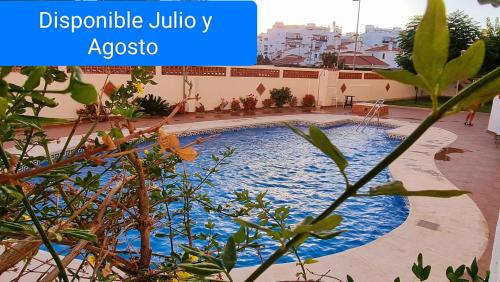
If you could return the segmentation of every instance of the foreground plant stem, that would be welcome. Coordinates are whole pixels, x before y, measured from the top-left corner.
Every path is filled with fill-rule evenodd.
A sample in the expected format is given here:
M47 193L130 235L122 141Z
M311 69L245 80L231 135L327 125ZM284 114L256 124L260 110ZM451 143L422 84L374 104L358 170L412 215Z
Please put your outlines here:
M150 266L152 251L150 241L151 226L151 222L149 217L149 213L150 205L149 200L148 189L146 185L146 180L144 172L144 168L141 161L138 157L137 153L133 153L128 156L136 170L138 177L138 202L139 214L138 227L140 234L141 245L140 254L140 261L139 263L141 270L148 270Z
M344 193L337 199L325 210L317 217L312 221L311 225L320 221L327 217L349 198L356 195L357 191L365 185L404 153L436 122L444 116L456 105L461 101L473 95L476 90L489 83L494 81L500 77L500 66L484 77L463 90L457 95L441 106L437 111L433 111L396 149L373 168L354 184L347 187ZM245 280L247 282L254 281L281 257L303 240L309 235L305 234L300 234L295 236L284 246L277 250L261 265Z
M34 224L44 244L54 260L59 271L59 275L61 279L65 282L69 282L65 269L58 255L44 231L42 226L37 217L37 216L32 208L30 203L23 191L21 187L19 187L18 190L23 196L22 200L24 205Z

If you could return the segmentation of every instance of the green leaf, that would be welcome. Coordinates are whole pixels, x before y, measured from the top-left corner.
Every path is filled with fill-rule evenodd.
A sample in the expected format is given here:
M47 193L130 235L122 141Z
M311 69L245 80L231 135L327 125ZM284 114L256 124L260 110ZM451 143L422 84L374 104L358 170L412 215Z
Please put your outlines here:
M423 79L421 75L416 75L408 71L404 70L395 71L383 70L375 70L375 72L384 77L388 79L394 80L402 83L405 84L417 86L419 88L429 92L433 92L432 91L426 83L425 79Z
M47 106L48 107L53 108L58 106L58 102L54 101L56 100L52 98L49 98L39 92L33 92L31 95L33 103L43 106Z
M9 92L9 84L4 80L0 80L0 97L8 97L12 95Z
M192 254L199 257L202 257L214 264L218 265L221 270L224 266L222 260L220 260L216 258L197 250L185 245L180 245L180 246L185 252L185 254Z
M305 134L302 130L290 124L286 124L290 129L298 135L302 137L320 150L334 161L342 172L343 172L348 165L348 163L345 157L341 152L336 146L332 144L328 137L317 127L311 126L309 130L309 135Z
M68 90L71 94L71 97L76 101L82 104L88 105L93 104L97 102L97 98L98 96L96 88L92 85L81 81L75 78L74 74L71 79L70 85Z
M0 119L4 119L6 117L6 113L8 106L8 100L6 98L0 97Z
M321 240L329 240L334 238L345 232L346 231L341 230L339 231L330 231L314 232L310 232L309 234L314 237Z
M235 221L242 226L266 232L267 233L272 233L274 232L270 229L264 226L262 226L258 224L239 218L235 218L234 221Z
M27 90L32 90L39 86L41 81L41 77L45 74L46 70L46 67L36 67L31 70L31 71L27 79L24 84L24 88Z
M0 79L4 78L5 77L12 71L12 67L6 66L0 68Z
M462 80L470 78L477 74L481 68L484 60L485 54L485 44L483 40L479 40L469 47L465 53L447 63L442 74L440 78L440 89L443 90L447 88L450 84L458 80Z
M41 129L40 125L55 124L60 124L67 123L70 121L66 119L52 118L38 117L34 116L18 115L13 115L8 118L8 121L21 123L27 126L32 127L39 129Z
M291 129L294 133L300 136L308 141L312 143L312 141L311 137L295 126L291 124L287 123L284 124Z
M207 263L191 264L183 263L178 266L182 268L186 271L190 273L204 277L208 276L222 272L222 268L221 270L217 265L211 263Z
M429 83L432 88L436 86L446 63L448 59L449 35L444 0L428 0L425 14L416 32L413 51L413 61L415 69Z
M82 79L82 71L80 67L76 66L70 66L68 67L70 71L74 77L76 79L81 81Z
M11 222L0 221L0 233L8 233L19 234L36 236L39 234L38 233L33 226L25 223L21 223Z
M308 265L313 264L318 262L319 261L312 258L307 258L304 262L305 265Z
M237 259L237 255L236 246L234 238L230 235L227 242L223 252L222 257L226 270L229 272L233 269L236 263Z
M496 78L489 82L476 89L473 94L459 102L449 113L456 113L464 110L468 110L472 108L487 102L491 101L495 96L500 94L500 79L499 75L500 71L500 66L487 75L496 75ZM475 82L467 88L475 87Z
M329 139L318 127L312 126L309 130L309 134L312 140L314 145L333 160L337 165L342 172L349 165L345 157L337 147L331 143Z
M22 200L23 196L23 195L16 191L13 187L5 185L0 185L0 191L5 194L5 195L14 199L17 201L18 201Z
M431 266L429 265L430 266L426 266L423 270L422 274L421 279L426 280L429 278L431 271Z
M354 279L349 275L347 275L347 282L354 282Z
M295 227L293 231L293 233L300 234L312 232L320 232L330 230L336 228L342 221L342 217L339 215L331 215L326 218L313 224L300 224Z
M477 259L475 257L472 263L470 269L468 266L467 268L467 272L469 275L473 280L473 281L477 281L478 271L479 271L477 263Z
M245 241L246 233L245 227L241 226L240 228L233 236L235 243L243 243Z
M406 189L401 181L396 181L394 182L378 186L374 188L370 189L368 196L374 196L397 195L409 197L416 196L425 197L446 198L451 198L460 196L471 193L467 191L455 190L429 190L413 191L409 191ZM364 196L363 194L359 196Z
M90 230L70 229L64 229L66 230L61 230L60 233L71 238L79 240L83 240L95 243L97 243L97 236L89 231Z

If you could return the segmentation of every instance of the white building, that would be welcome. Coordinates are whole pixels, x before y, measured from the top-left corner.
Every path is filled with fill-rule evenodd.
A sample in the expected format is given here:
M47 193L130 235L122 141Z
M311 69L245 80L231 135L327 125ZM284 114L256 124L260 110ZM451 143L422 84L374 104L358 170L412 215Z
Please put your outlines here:
M372 46L376 46L389 43L397 40L402 29L398 27L395 27L391 29L375 27L374 25L366 25L365 29L365 33L360 35L360 39L367 45Z
M398 68L394 58L399 51L396 43L402 28L385 29L367 25L365 33L358 36L357 50L355 47L356 34L350 33L343 36L341 34L342 30L334 21L330 27L324 27L313 24L301 25L286 25L281 22L276 22L274 26L265 33L259 35L258 40L258 49L259 55L266 56L277 65L321 66L321 54L327 52L337 53L340 55L347 55L356 51L359 55L372 56L386 63L391 68Z
M373 56L387 63L390 67L391 68L397 68L399 67L397 63L396 62L396 56L400 51L401 50L397 47L397 42L393 41L386 44L382 44L365 50L365 54Z
M286 25L282 22L278 22L264 34L259 35L258 42L258 49L260 55L266 56L272 60L275 60L289 56L299 56L304 58L305 64L313 64L320 60L320 54L326 50L328 45L334 45L335 41L335 36L340 34L341 30L333 21L333 27L324 27L313 24L301 25Z

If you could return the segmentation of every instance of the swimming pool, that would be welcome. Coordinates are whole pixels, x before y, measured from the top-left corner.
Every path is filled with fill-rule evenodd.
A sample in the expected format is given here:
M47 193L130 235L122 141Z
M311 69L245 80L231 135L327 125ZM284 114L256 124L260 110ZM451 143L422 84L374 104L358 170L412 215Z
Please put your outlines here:
M209 179L215 186L202 187L202 192L208 194L215 204L224 204L235 197L234 192L248 189L252 196L267 190L266 200L271 201L274 208L285 206L292 207L288 224L296 224L309 215L317 215L327 207L344 191L343 178L333 162L314 147L285 127L243 129L222 133L205 143L196 146L199 156L195 164L186 164L187 171L193 176L197 171L204 176L204 169L213 166L212 155L223 151L227 145L235 148L235 153L221 169ZM336 253L366 244L384 235L401 225L408 218L409 208L405 197L369 197L351 198L336 212L344 218L339 230L346 231L334 239L326 241L310 238L298 249L302 258L315 258ZM345 155L349 162L347 173L351 183L355 181L397 146L401 141L387 137L387 128L379 127L367 127L363 132L355 130L354 124L323 128L323 130ZM192 212L193 234L199 234L206 231L204 226L209 218L216 224L214 231L218 237L218 242L226 242L227 238L238 231L239 225L230 218L213 214L207 214L202 207L195 205ZM258 253L253 249L238 254L237 267L258 265L280 246L271 241L260 240L260 244L266 246ZM154 253L168 255L170 251L170 241L165 235L169 232L166 223L163 228L156 229L151 235L151 243ZM135 229L126 233L118 247L125 249L132 246L138 250L140 246L139 234ZM365 190L374 185L391 181L390 173L386 169L371 181ZM200 136L181 137L182 144L190 143ZM294 257L290 255L280 258L279 263L294 261ZM104 167L84 169L83 176L90 170L96 174ZM101 184L106 183L113 173L103 175L100 180ZM187 244L187 240L183 241L176 237L175 242L179 244ZM201 240L194 240L195 245L203 246ZM174 202L172 209L180 207ZM181 252L180 247L176 245L177 251Z
M203 192L208 194L216 203L226 203L228 198L234 198L234 191L249 189L252 195L267 190L266 199L272 202L274 207L291 206L290 224L297 223L306 216L317 214L328 206L344 189L342 177L333 162L311 145L284 127L246 129L222 133L215 138L196 147L200 154L195 165L188 165L187 169L192 174L204 167L210 167L212 163L211 156L223 150L225 146L235 147L236 151L219 173L210 178L215 187L204 187ZM319 257L339 252L366 244L382 236L402 224L408 216L409 210L406 199L399 197L383 197L369 198L362 197L350 199L337 211L345 218L340 228L347 231L333 240L325 241L310 239L298 250L303 257ZM362 132L356 131L353 125L324 128L325 132L342 151L348 159L349 165L347 172L352 183L398 145L400 141L388 138L386 132L387 128L377 127L369 127ZM240 227L233 220L212 214L209 215L199 206L194 211L193 219L198 227L193 230L195 234L205 231L201 228L210 217L216 224L215 230L221 241L225 241L229 235L234 234ZM255 251L248 251L238 256L238 267L260 264L261 260ZM168 238L157 237L153 235L151 241L154 252L166 253L169 242ZM380 183L391 181L391 176L387 170L375 178L368 187ZM262 241L266 248L261 250L260 254L264 259L278 247L270 242ZM193 141L199 136L181 138L183 144ZM293 262L293 257L289 256L281 258L280 262ZM138 247L140 241L126 242ZM160 229L157 233L168 233L168 231Z

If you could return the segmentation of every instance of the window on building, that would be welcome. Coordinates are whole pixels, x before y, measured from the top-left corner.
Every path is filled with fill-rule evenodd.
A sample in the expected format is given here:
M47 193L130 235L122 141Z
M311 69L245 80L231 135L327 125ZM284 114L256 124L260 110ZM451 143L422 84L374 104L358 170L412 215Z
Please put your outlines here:
M382 59L385 59L385 53L382 54Z

